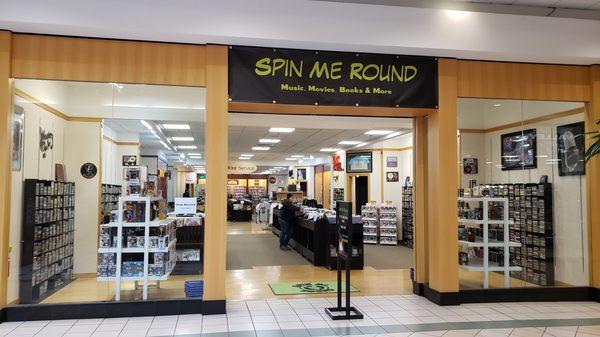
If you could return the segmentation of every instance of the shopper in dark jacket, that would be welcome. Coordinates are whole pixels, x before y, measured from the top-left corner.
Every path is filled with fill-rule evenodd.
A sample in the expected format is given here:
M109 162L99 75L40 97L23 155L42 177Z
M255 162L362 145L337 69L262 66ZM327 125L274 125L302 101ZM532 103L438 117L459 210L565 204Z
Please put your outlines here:
M289 193L284 201L283 199L280 216L278 220L280 225L281 230L279 239L280 243L280 250L290 250L289 243L291 236L292 227L295 223L296 211L299 209L293 203L293 195Z

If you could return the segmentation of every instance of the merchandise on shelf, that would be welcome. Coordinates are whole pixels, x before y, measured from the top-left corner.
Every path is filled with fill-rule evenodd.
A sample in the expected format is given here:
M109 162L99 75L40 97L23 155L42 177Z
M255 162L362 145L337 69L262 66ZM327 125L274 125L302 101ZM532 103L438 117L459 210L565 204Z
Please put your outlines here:
M26 179L24 183L22 236L20 285L19 302L23 304L30 303L38 303L55 291L69 283L73 278L74 226L74 220L75 187L74 183L31 179Z
M361 213L363 225L363 244L378 244L378 229L379 225L378 216L378 209L376 205L367 204L361 207Z
M397 208L387 201L385 204L379 205L372 203L362 206L361 210L363 225L363 243L370 244L397 245L398 232L397 223Z
M118 198L122 193L120 185L102 184L101 202L102 210L103 217L105 217L113 211L118 209Z
M414 230L413 211L413 186L404 186L402 192L402 238L400 242L401 245L411 248L413 247L413 234Z

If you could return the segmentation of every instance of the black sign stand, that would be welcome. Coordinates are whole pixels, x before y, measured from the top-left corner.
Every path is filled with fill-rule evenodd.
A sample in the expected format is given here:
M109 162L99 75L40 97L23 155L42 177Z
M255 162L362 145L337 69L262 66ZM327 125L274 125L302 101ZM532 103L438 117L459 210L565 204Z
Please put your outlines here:
M332 320L363 319L363 314L357 309L351 306L350 302L351 292L350 275L351 277L352 247L352 203L348 202L338 202L336 204L336 218L338 229L339 242L337 249L337 307L327 308L324 310ZM344 262L346 272L345 283L346 293L345 308L342 303L342 262Z

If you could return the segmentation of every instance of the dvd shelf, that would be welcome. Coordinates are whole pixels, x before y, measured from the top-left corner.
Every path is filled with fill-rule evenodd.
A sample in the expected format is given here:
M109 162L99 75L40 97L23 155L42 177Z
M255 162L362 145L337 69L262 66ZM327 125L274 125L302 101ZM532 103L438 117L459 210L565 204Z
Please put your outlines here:
M384 245L398 245L398 234L397 211L397 207L392 205L391 202L387 202L379 207L379 244Z
M413 186L404 186L402 193L402 238L400 244L409 248L413 248L413 235L414 229L413 214Z
M247 196L246 187L244 186L233 186L232 190L233 192L232 194L234 199L242 199L246 197Z
M176 264L177 255L175 249L177 243L176 232L178 223L174 220L158 220L160 198L154 197L126 196L128 197L119 197L117 219L112 218L110 223L101 225L100 243L98 250L98 281L110 281L115 282L115 300L120 301L121 281L135 281L137 286L137 282L142 281L142 299L147 301L149 281L157 281L158 288L161 280L167 280Z
M121 185L102 184L102 192L101 196L102 214L108 214L112 211L118 209L118 197L122 195Z
M65 182L31 179L25 179L24 184L23 214L20 271L19 303L24 304L39 303L49 296L69 283L73 280L74 223L75 184L71 182Z
M261 199L262 198L266 196L266 188L262 186L253 186L249 187L249 193L251 194L253 202L254 202L258 203Z
M553 192L551 183L528 183L526 184L501 184L489 185L489 191L490 195L508 198L509 202L508 210L509 218L513 222L510 227L510 240L522 244L522 246L510 248L511 259L515 260L517 265L522 267L522 271L511 273L511 277L517 278L541 286L554 286L554 241L553 208Z
M376 205L367 204L361 207L361 211L363 226L363 244L378 244L378 229L379 225L378 216L378 209Z
M483 288L489 288L489 272L499 272L503 274L505 288L510 288L510 277L517 272L521 272L522 268L514 260L509 253L511 249L521 247L521 244L510 240L510 226L513 222L509 218L509 199L500 197L458 197L458 204L459 209L458 216L459 225L458 232L458 242L461 247L458 263L460 268L470 272L483 272Z

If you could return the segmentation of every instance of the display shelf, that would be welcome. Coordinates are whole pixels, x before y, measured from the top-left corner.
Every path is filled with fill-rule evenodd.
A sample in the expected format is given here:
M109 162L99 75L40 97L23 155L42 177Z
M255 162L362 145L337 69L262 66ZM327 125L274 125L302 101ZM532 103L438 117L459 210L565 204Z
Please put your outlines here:
M39 303L71 282L73 278L74 231L75 217L74 205L75 201L75 183L32 179L25 179L23 190L23 199L19 281L19 304L30 304Z
M414 230L413 211L413 186L403 186L402 193L402 233L401 238L400 245L411 248L413 247L413 234Z
M176 260L175 248L177 244L176 231L176 222L172 220L157 220L159 202L163 199L156 197L124 196L119 198L117 221L101 226L100 246L98 250L99 258L97 281L115 281L115 300L119 301L121 297L121 281L142 281L142 299L147 301L149 281L159 281L167 279L175 266ZM135 221L125 223L124 216ZM125 243L130 247L125 247Z
M521 272L521 267L513 265L510 255L510 247L516 247L518 243L509 241L509 227L511 222L509 218L509 198L485 197L458 197L458 206L459 223L464 224L478 225L476 228L458 227L458 244L468 250L459 252L459 267L468 271L478 271L483 273L483 288L489 288L489 272L503 272L505 288L509 288L511 272ZM490 251L497 248L500 252ZM501 236L503 240L495 240Z

